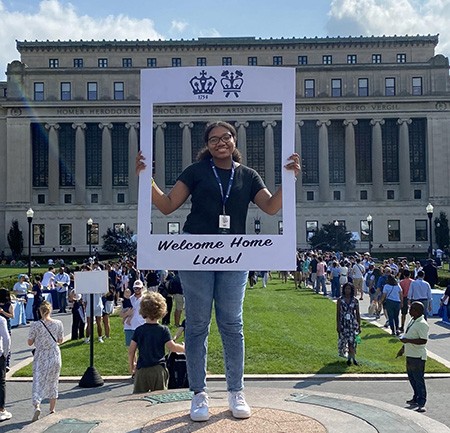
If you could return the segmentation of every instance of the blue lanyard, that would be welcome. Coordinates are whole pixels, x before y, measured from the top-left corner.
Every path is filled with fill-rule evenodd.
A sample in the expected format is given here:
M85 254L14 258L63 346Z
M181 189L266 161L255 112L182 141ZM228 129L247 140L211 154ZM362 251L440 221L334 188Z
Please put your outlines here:
M212 169L220 189L222 200L223 208L223 212L225 215L225 205L229 197L234 179L235 167L234 161L232 161L231 174L228 184L227 190L225 196L222 184L222 183L218 174L212 158L210 160L211 167Z

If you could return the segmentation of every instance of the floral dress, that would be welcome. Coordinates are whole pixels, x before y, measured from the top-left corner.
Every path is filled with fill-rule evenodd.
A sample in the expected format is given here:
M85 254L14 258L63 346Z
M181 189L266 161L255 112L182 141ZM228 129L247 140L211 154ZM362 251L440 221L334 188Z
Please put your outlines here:
M347 357L349 345L351 346L356 350L357 345L355 340L359 329L359 324L357 319L356 312L359 307L359 301L354 297L347 304L343 295L340 299L340 306L339 317L340 321L339 325L340 329L338 340L338 350L339 356Z
M29 339L34 339L35 350L33 366L32 401L33 405L39 405L44 398L53 399L58 398L58 383L61 366L61 355L59 347L56 341L61 340L64 334L62 321L56 320L51 320L45 321L45 327L41 320L30 323ZM52 334L55 339L52 338Z

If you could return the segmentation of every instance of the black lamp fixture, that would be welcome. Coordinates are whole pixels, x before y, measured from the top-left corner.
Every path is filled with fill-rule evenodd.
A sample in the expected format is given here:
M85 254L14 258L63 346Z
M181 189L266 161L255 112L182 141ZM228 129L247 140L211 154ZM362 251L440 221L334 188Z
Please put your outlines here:
M254 228L255 234L257 234L258 235L261 231L261 222L259 218L258 218L254 220Z
M28 224L28 275L31 280L31 245L32 235L31 226L34 215L34 211L30 208L29 208L26 213Z
M428 257L431 258L432 256L433 249L432 236L432 222L433 212L434 208L430 202L426 207L426 211L429 221L429 240Z
M92 230L93 222L92 218L90 218L87 220L88 232L88 237L89 253L89 257L91 257L92 245Z
M368 247L369 251L369 255L371 255L372 246L373 236L373 217L369 214L366 219L367 223L368 223L369 233L368 238L369 236L368 243L369 241Z

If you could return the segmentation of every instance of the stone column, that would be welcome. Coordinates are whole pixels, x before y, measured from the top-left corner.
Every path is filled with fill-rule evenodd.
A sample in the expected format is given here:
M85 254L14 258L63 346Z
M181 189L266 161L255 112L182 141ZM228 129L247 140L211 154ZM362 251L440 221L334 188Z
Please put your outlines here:
M237 146L242 156L242 162L245 166L247 163L247 156L246 129L249 125L249 122L235 122L235 125L234 125L237 130Z
M48 160L49 171L48 176L48 202L50 205L59 204L59 173L60 169L59 164L59 142L58 131L60 127L59 124L46 124L45 127L49 132L48 143L48 153L49 151Z
M187 167L192 164L192 143L191 130L194 124L191 122L186 123L182 122L178 125L183 129L182 134L182 171Z
M262 124L265 129L265 183L268 189L273 193L275 192L275 166L274 143L274 136L273 129L276 125L276 121L263 121Z
M410 200L411 194L411 179L410 156L409 127L408 125L412 123L412 119L398 119L397 123L399 126L399 200Z
M356 197L356 164L355 141L355 136L354 127L359 122L356 120L344 120L345 132L345 201L354 201Z
M295 152L300 155L300 166L303 171L302 156L302 149L301 132L301 128L305 122L301 121L296 123L295 138ZM297 177L296 186L296 202L301 202L303 197L302 196L303 192L302 187L302 172L300 172Z
M166 127L166 123L154 123L154 127L156 131L155 134L154 159L155 163L155 170L153 174L155 181L160 188L164 191L165 185L165 145L164 130ZM151 165L151 161L146 163Z
M72 124L72 128L76 130L75 143L75 204L82 205L86 203L86 163L85 132L86 126L85 122L80 124Z
M129 131L128 141L129 153L128 176L128 200L130 204L136 204L138 197L138 178L136 174L136 158L138 151L138 135L140 126L139 122L132 124L126 122L125 126Z
M319 128L319 201L330 201L329 162L328 126L332 123L328 120L324 121L319 120L315 123Z
M102 203L108 205L113 203L112 172L112 148L111 131L113 127L112 123L105 124L101 123L97 126L102 130Z
M384 199L383 194L383 165L382 142L382 133L381 126L386 122L382 119L372 119L370 123L372 126L372 199L375 201Z

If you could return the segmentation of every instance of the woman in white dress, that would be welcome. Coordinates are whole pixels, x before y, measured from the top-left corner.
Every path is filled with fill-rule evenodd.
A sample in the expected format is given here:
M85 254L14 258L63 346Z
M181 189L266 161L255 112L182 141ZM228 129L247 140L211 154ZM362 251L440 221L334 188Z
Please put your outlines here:
M51 319L51 314L52 308L50 303L43 301L40 307L40 311L42 319L31 323L28 340L28 345L32 346L34 343L35 349L33 367L32 402L35 409L32 421L38 420L41 412L40 404L43 399L48 398L50 401L49 413L54 413L58 394L58 383L61 367L61 355L59 345L63 340L64 333L62 321Z

